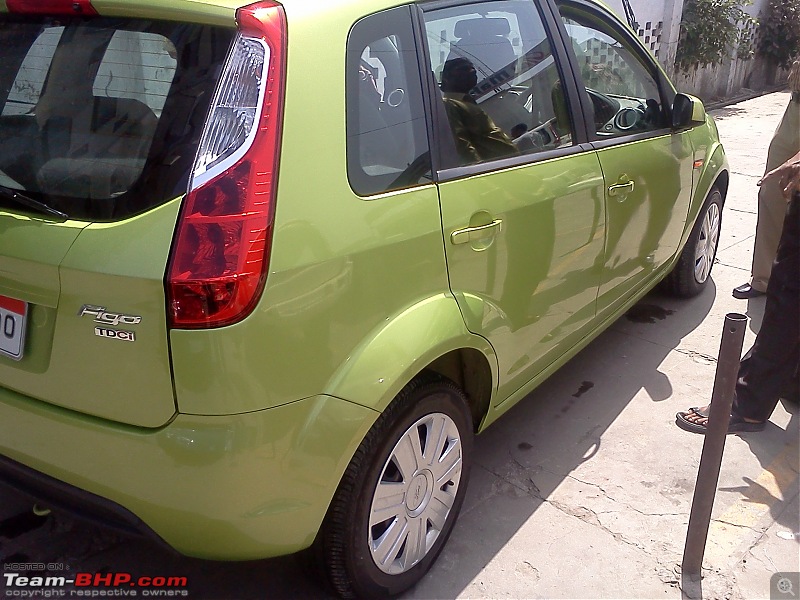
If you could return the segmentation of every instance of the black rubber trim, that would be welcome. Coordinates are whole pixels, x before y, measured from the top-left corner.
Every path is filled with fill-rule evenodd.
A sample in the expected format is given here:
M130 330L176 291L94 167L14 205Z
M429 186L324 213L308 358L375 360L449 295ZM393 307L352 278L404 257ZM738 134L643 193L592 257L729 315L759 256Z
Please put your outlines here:
M532 164L593 151L593 146L587 143L560 148L537 153L527 154L500 159L443 170L439 172L439 183L466 177Z
M634 133L635 134L622 135L607 138L599 137L590 144L597 150L599 150L611 147L616 147L622 144L657 138L667 137L677 132L670 128L659 128L661 129Z
M46 508L67 513L76 518L88 523L111 529L127 535L147 538L165 548L177 552L140 519L130 511L114 502L47 475L0 454L0 485L8 487L27 497Z

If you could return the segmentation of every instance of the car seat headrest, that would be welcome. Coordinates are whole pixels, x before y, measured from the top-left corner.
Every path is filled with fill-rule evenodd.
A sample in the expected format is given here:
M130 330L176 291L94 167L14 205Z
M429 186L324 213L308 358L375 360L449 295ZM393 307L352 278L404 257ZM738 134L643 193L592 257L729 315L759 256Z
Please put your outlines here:
M455 24L454 33L455 37L462 39L469 37L507 36L511 30L510 25L508 20L504 18L475 18L473 19L464 19L459 21Z

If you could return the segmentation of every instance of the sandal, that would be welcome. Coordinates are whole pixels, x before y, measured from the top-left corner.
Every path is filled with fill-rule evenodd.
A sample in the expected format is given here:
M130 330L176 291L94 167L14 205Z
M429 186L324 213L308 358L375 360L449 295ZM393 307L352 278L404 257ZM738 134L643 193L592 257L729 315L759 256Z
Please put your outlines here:
M702 424L696 423L687 419L687 416L694 415L707 419L709 415L698 407L692 407L687 410L688 411L676 413L676 423L680 428L693 433L706 434L707 426Z
M697 407L691 407L687 411L676 413L676 424L681 428L692 433L705 434L707 431L707 425L694 422L686 418L691 415L694 415L707 420L709 416L706 412ZM754 423L746 421L737 415L733 414L730 417L727 434L735 433L756 432L763 431L767 423L763 422Z

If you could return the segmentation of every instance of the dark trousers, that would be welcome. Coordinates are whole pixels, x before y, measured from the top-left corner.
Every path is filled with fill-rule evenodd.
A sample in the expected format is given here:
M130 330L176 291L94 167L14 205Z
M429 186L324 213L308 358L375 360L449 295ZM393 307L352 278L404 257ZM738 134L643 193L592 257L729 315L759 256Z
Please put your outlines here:
M798 366L800 362L800 193L796 193L789 203L776 256L768 286L763 322L753 346L741 361L734 400L733 414L762 422L767 420L775 408L781 395L789 393L798 394L797 385Z

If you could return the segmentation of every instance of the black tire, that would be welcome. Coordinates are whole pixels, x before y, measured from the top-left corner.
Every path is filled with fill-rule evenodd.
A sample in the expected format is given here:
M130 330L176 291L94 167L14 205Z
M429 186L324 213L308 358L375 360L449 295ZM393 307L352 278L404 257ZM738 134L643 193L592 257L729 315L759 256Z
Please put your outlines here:
M449 537L464 499L468 479L473 437L472 421L466 398L459 388L447 380L426 378L412 381L398 395L369 431L347 468L329 509L317 542L316 554L327 574L328 581L342 598L383 598L398 594L418 582L431 567ZM415 458L413 475L404 459L407 472L404 476L394 451L411 442L411 432L419 441L419 449L426 445L425 433L441 430L447 432L445 444L440 448L441 435L433 448L440 460L428 470L419 467L420 454L411 453ZM392 496L403 500L392 507L401 514L370 525L373 503L378 491L403 483L402 491ZM416 553L408 535L397 535L389 523L420 532ZM384 547L399 548L395 559L379 565L373 554L382 554ZM452 501L448 512L441 510L442 500ZM458 454L460 454L460 477L455 474ZM440 458L446 456L448 467L443 477L441 471L446 468ZM380 545L379 540L396 540L394 544ZM435 515L436 523L429 520L429 515Z
M718 247L721 228L723 201L720 191L716 188L712 188L698 216L685 246L674 268L663 280L662 288L672 295L684 298L689 298L700 294L708 283Z

